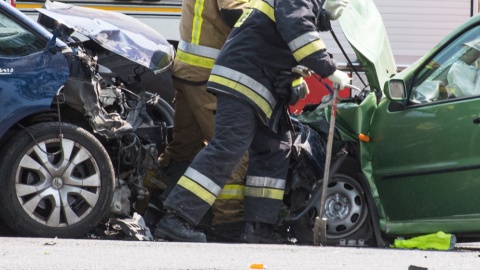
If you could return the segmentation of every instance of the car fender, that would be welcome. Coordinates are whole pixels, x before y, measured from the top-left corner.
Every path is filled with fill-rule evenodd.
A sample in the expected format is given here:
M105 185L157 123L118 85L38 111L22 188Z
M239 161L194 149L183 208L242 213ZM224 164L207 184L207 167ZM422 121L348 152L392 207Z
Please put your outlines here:
M37 114L51 110L51 106L54 99L58 92L63 86L69 75L69 69L68 64L64 55L60 53L52 54L46 51L42 51L34 54L19 58L0 58L2 80L0 80L0 106L2 109L0 112L0 138L15 124L31 115ZM26 60L29 64L24 64Z

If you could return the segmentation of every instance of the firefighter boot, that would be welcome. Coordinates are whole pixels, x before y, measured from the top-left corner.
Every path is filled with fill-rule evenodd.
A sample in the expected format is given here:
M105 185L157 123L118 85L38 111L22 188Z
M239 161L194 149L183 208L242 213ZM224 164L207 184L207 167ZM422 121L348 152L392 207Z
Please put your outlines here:
M168 212L160 221L157 225L154 234L156 237L169 240L183 242L207 242L205 233L200 232L195 230L190 223L171 212Z
M276 244L284 244L288 243L287 239L282 238L280 234L274 232L274 225L265 223L255 222L247 222L245 226L245 231L243 237L242 237L245 242L250 243Z

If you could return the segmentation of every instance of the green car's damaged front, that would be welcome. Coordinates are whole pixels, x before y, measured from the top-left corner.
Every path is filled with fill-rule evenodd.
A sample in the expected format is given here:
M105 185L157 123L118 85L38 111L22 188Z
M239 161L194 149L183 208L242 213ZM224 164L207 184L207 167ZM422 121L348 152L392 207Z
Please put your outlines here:
M358 144L356 155L366 183L370 187L365 187L366 192L370 192L374 200L368 203L375 204L375 209L378 217L383 230L388 217L383 207L381 198L376 186L373 175L371 146L372 142L370 128L377 109L378 101L383 98L383 89L388 79L396 74L396 65L382 18L373 1L352 0L340 18L339 22L343 32L364 69L368 84L368 91L361 103L339 103L338 108L338 117L336 126L343 141L352 141Z
M442 231L459 235L480 235L480 127L480 16L473 17L449 35L427 54L409 67L397 74L394 60L381 17L372 0L351 0L349 6L339 20L342 30L364 68L369 85L368 93L358 102L339 103L337 108L336 125L336 146L347 142L353 146L350 150L358 163L362 174L369 204L376 206L369 208L374 224L378 224L382 237L389 238L400 235L411 236ZM329 119L329 109L317 109L298 118L305 123L312 123L321 118Z

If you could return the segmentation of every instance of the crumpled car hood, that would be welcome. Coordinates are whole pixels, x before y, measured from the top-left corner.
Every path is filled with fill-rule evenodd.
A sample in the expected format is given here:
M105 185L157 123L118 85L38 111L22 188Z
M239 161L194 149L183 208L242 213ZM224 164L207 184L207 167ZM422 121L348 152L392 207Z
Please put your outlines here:
M62 23L66 26L91 39L104 48L150 69L155 73L159 73L167 69L172 63L175 53L174 49L163 36L144 23L135 18L120 13L76 6L47 0L42 8L35 9L40 13Z
M364 68L371 88L376 91L383 91L385 82L396 73L396 65L382 18L373 0L350 0L349 5L344 9L343 13L338 20L345 36L351 45Z

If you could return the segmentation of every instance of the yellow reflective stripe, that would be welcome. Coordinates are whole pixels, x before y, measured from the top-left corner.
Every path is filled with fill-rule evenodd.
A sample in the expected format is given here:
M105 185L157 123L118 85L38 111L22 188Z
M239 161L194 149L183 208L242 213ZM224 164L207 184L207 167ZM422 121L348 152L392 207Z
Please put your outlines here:
M302 84L304 80L303 77L299 77L299 78L292 81L292 87L298 86L298 85Z
M254 102L262 111L269 119L272 113L272 109L267 101L266 101L257 93L251 89L235 81L226 78L211 74L209 80L209 81L217 83L226 86L235 90L241 93L246 96Z
M195 3L194 12L194 16L192 28L192 34L191 43L194 44L199 44L200 37L201 33L201 28L203 23L203 19L202 15L204 8L204 0L196 0Z
M282 190L266 188L254 187L246 187L245 194L245 196L252 197L260 198L264 198L278 200L283 200L284 191Z
M203 187L211 193L217 195L221 192L222 188L209 178L200 172L196 170L191 167L190 167L185 171L184 176L194 181Z
M252 8L254 4L258 1L262 1L260 0L252 0L247 2L249 3L246 5L246 8ZM18 4L17 5L18 7Z
M246 8L243 12L239 19L237 21L234 26L236 28L240 27L250 15L252 13L253 9L250 8Z
M275 22L274 9L272 6L264 1L255 1L252 6L254 8L260 11L266 15L273 21Z
M218 195L217 199L227 200L232 199L244 200L245 189L245 185L234 185L226 184L220 194Z
M187 53L180 50L177 50L176 59L185 63L192 65L206 68L211 69L213 68L215 61L215 59L213 59Z
M178 50L180 50L186 53L190 53L191 54L209 58L216 59L220 51L220 50L215 48L194 44L192 44L183 40L179 40L181 41L178 44Z
M268 88L263 85L251 77L245 74L230 68L218 65L215 65L210 73L225 78L229 78L229 79L238 83L248 88L256 93L267 102L270 106L270 108L275 108L276 104L275 98Z
M294 52L297 50L310 43L321 39L320 34L316 31L312 31L305 33L298 37L288 43L288 45L292 52Z
M323 40L319 39L312 42L294 52L294 54L293 55L296 60L299 61L312 54L318 51L326 48L325 44L324 44Z
M216 198L215 196L200 185L185 176L182 176L178 182L178 184L188 190L207 203L211 206L214 202Z

